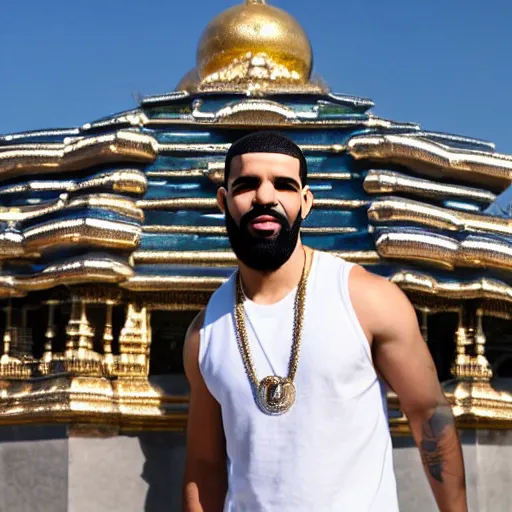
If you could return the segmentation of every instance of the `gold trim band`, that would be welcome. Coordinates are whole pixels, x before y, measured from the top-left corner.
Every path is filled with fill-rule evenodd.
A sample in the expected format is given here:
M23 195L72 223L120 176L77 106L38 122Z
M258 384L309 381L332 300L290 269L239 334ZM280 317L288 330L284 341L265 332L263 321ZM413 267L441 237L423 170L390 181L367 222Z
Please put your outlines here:
M173 170L166 169L147 171L146 176L150 178L190 179L200 179L206 177L216 184L221 185L224 180L224 162L212 163L208 168L197 168ZM338 172L312 172L308 173L308 181L315 180L340 180L347 181L358 178L356 174L349 172L342 171Z
M407 136L391 135L364 135L353 137L348 143L348 153L357 160L382 161L408 167L414 171L443 180L449 178L474 183L501 191L512 183L512 158L506 155L479 151L458 150L424 139Z
M222 155L226 154L232 144L226 143L213 143L209 144L193 143L184 143L164 144L160 143L158 146L159 153L193 153ZM299 146L304 153L315 153L319 152L326 153L342 153L347 150L347 146L342 144L305 144Z
M0 275L0 298L23 297L26 293L48 289L63 285L69 286L79 284L102 283L119 283L133 276L134 272L130 266L123 262L109 257L93 256L82 257L82 258L65 261L47 267L37 274L22 276Z
M405 199L389 198L374 201L368 210L368 217L370 221L378 223L397 222L411 222L428 227L451 231L464 231L462 230L508 235L512 234L512 219L507 219L481 214L466 213L455 210L433 206L426 203Z
M484 299L504 301L508 303L512 303L512 287L496 280L483 278L468 282L463 283L455 282L448 282L444 283L437 281L434 277L424 274L405 271L396 273L391 277L391 281L400 286L403 290L422 294L433 295L440 298L457 299L461 300Z
M218 207L216 198L189 198L170 198L162 199L140 200L136 202L136 206L143 209L164 210L193 209L218 210ZM360 208L368 205L369 201L357 200L329 199L321 199L314 200L314 207L320 209L329 209L350 210Z
M211 266L232 267L236 266L237 260L235 254L231 251L134 251L133 256L134 264L167 264L186 265ZM329 251L330 254L355 263L367 265L379 263L380 259L379 255L373 251Z
M393 194L400 193L420 195L421 197L441 200L449 198L455 198L474 201L479 203L488 204L494 201L496 197L493 193L485 190L456 185L441 183L429 180L412 177L398 172L383 170L370 170L365 178L363 183L364 189L368 194Z
M418 261L445 267L451 270L457 267L488 268L512 270L512 245L496 240L486 239L476 236L471 236L460 242L455 238L427 232L418 233L400 232L393 232L379 235L376 241L377 252L384 258L391 258L406 261Z
M147 225L142 227L144 233L180 234L185 234L211 236L227 236L226 228L222 226L199 226L177 225ZM334 226L332 227L301 227L301 233L309 235L324 234L341 234L356 233L358 228Z
M54 173L84 169L94 165L115 162L134 162L149 163L154 161L157 156L157 141L151 136L128 130L121 130L111 134L76 139L63 143L39 144L29 144L0 147L0 179L6 179L28 174L33 175L41 172Z

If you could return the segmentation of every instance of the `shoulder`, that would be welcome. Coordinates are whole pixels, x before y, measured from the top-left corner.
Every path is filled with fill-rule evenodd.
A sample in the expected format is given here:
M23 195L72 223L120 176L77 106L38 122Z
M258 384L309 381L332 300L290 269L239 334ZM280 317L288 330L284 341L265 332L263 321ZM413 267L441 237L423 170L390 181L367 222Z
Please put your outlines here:
M355 264L350 271L348 283L350 298L357 315L366 332L373 337L384 334L390 330L403 328L404 324L417 323L416 313L410 301L403 291L395 284L383 277L372 273Z
M190 339L194 339L198 337L201 329L203 325L205 317L205 308L196 315L190 324L187 330L186 335L186 341Z
M203 326L205 315L205 310L198 313L189 326L186 332L183 349L183 359L185 372L190 379L199 369L198 363L200 343L200 333Z
M389 292L389 290L395 290L400 291L396 285L385 278L368 271L360 265L349 262L342 258L330 253L322 251L315 251L318 261L323 268L338 272L344 270L344 276L346 276L351 296L360 293L367 293L369 287L374 295L381 293Z
M349 279L349 283L352 289L356 290L362 287L370 286L372 290L376 293L389 290L392 288L398 288L394 284L387 279L377 274L370 272L360 265L354 264L351 269Z
M226 305L227 304L231 304L234 299L235 285L235 281L237 272L235 271L213 292L208 301L205 308L203 321L208 315L210 310L218 308Z
M314 260L316 267L320 269L320 273L325 279L326 275L331 277L339 273L344 268L352 267L353 265L342 258L334 254L324 251L314 249L316 250L311 250Z
M386 296L396 299L399 297L405 298L405 295L398 286L386 278L371 272L359 265L353 265L350 271L349 280L350 293L356 295L364 295L368 298L376 297L376 298L380 299Z

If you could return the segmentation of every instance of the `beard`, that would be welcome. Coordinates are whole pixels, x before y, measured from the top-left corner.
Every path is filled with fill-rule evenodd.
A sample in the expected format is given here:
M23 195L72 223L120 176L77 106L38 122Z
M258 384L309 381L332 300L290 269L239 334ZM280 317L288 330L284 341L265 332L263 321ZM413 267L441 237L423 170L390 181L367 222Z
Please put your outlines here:
M225 214L225 224L231 246L237 258L251 269L264 272L271 272L280 268L291 256L297 244L302 220L301 211L299 211L295 220L291 225L285 216L271 208L260 206L256 206L243 216L238 226L231 215L226 203ZM277 235L272 237L257 237L250 234L249 227L249 222L261 215L270 215L279 223L281 227Z

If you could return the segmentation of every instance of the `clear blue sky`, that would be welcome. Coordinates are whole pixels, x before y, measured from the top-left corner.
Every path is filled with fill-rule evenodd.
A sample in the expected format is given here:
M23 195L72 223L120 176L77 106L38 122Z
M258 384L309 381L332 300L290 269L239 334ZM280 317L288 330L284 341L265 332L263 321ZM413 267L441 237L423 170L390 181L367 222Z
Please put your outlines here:
M368 96L376 102L375 114L397 120L420 122L425 128L494 140L499 151L512 153L512 65L509 58L512 45L512 2L505 0L416 0L268 0L272 4L289 11L303 24L312 42L315 58L315 72L323 77L335 92ZM76 126L114 112L132 108L136 105L134 95L157 94L172 90L183 74L194 65L196 45L203 29L215 14L240 0L4 0L2 7L2 28L0 32L0 133L50 127Z

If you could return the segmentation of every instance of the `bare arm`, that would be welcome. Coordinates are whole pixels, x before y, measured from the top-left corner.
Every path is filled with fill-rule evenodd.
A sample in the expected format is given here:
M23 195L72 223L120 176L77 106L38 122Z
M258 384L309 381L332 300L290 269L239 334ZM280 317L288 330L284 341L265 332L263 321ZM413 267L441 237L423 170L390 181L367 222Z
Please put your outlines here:
M203 320L203 314L199 314L192 323L187 333L184 348L184 361L185 371L191 388L187 432L187 449L183 496L183 512L222 512L227 490L227 469L225 444L220 407L218 403L209 392L200 373L198 361L199 343L199 333Z
M462 452L452 412L440 385L434 363L421 334L414 308L398 287L384 279L373 275L359 268L354 268L350 277L350 291L356 312L372 344L375 366L393 390L397 393L402 409L407 416L414 439L419 449L423 465L438 506L441 512L467 512L467 506L464 469Z

